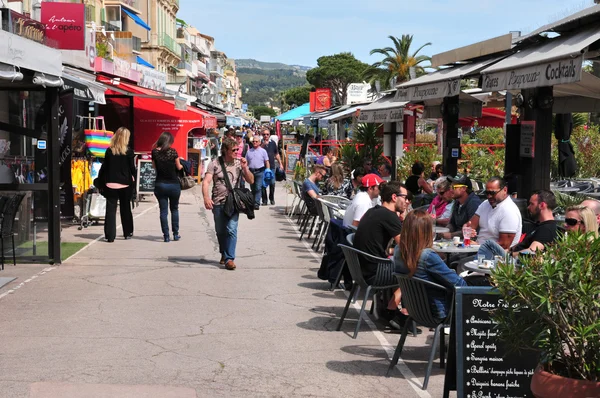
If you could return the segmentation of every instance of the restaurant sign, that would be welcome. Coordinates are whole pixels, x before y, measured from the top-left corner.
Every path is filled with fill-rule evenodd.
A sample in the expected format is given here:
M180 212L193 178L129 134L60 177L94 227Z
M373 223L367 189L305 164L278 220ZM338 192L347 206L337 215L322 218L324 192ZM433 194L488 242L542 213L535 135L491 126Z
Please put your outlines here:
M358 123L385 123L402 122L404 115L404 108L403 107L399 108L377 110L370 110L360 111L360 114L358 118Z
M567 58L520 68L498 72L484 73L482 89L485 91L514 90L541 87L572 83L580 81L583 62L583 55L573 58Z
M38 21L34 20L7 8L1 8L0 10L2 18L2 30L9 32L14 34L40 43L45 44L46 38L45 25Z
M60 51L50 48L46 46L4 31L0 31L0 62L35 71L45 73L49 75L60 77L62 74L62 56Z
M460 91L460 79L452 79L454 80L441 81L434 83L423 85L418 85L410 87L399 87L396 92L394 101L399 102L405 102L409 101L420 102L425 100L445 98L459 95Z
M67 50L85 50L85 36L86 32L85 25L85 5L81 3L49 2L42 2L41 19L42 23L45 24L47 37L56 42L56 48Z

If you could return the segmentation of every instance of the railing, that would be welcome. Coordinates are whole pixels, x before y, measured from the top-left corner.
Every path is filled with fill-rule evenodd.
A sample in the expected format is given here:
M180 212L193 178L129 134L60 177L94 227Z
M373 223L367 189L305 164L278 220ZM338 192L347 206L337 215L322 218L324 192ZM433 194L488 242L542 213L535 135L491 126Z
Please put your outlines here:
M118 26L111 24L107 22L103 22L102 25L105 29L107 32L114 31L121 31L121 28Z
M189 63L184 61L180 61L177 67L180 70L185 70L191 72L192 72L192 65Z
M132 36L133 50L136 51L141 52L141 42L142 44L141 38L134 36Z
M109 4L119 4L119 3L139 11L140 9L140 0L107 0L106 3Z
M167 34L166 33L162 33L159 37L159 46L165 47L179 57L181 56L181 46L171 37Z

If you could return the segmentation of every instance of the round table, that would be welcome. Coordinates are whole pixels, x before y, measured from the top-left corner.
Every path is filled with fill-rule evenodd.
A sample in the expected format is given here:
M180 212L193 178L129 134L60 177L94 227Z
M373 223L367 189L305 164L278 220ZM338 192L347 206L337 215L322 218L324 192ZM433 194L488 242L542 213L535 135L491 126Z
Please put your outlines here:
M436 253L457 254L471 254L476 253L479 249L480 245L473 245L466 247L457 247L457 245L449 241L447 246L441 247L434 242L433 249Z
M491 275L493 268L487 269L489 268L479 268L477 259L472 261L467 262L462 266L466 269L470 271L481 273L488 275Z
M436 226L434 228L434 232L437 234L448 233L450 232L449 228L444 227L440 227Z

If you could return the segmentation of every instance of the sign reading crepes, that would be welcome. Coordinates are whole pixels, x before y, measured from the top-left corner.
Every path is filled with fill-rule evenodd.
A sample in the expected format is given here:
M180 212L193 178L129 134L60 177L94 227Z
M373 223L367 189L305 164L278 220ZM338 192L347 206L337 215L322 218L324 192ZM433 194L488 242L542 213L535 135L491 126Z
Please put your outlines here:
M459 95L460 91L460 79L453 79L455 80L443 81L424 85L420 85L404 88L401 87L397 89L394 100L398 102L413 101L422 101L430 99L437 99Z
M42 2L41 21L46 27L46 36L56 42L56 48L67 50L85 50L85 5L81 3L49 2Z
M482 89L485 91L491 91L534 88L561 84L572 83L580 81L583 61L583 56L579 56L575 58L568 58L506 71L484 74Z

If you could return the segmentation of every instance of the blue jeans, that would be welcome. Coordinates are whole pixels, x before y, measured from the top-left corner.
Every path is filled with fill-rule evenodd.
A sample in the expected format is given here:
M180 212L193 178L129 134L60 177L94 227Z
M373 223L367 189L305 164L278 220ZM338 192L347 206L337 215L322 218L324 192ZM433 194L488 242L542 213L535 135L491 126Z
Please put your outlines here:
M171 210L171 219L173 235L179 235L179 215L178 208L181 191L180 183L167 183L157 182L155 185L154 193L159 203L161 228L164 237L169 237L168 211Z
M496 242L492 240L486 240L480 247L477 254L480 255L485 255L485 260L493 260L495 255L504 257L506 255L506 251Z
M254 177L254 182L251 187L252 193L254 195L255 201L255 205L261 205L262 188L264 172L264 170L262 171L253 173Z
M237 241L237 233L239 213L235 212L230 218L223 212L223 205L214 205L213 209L213 213L216 233L219 245L219 250L225 261L234 260Z

